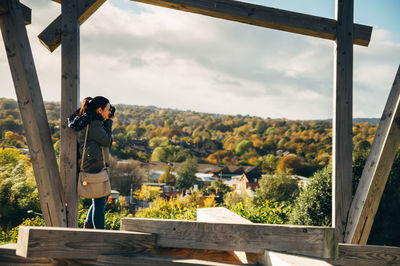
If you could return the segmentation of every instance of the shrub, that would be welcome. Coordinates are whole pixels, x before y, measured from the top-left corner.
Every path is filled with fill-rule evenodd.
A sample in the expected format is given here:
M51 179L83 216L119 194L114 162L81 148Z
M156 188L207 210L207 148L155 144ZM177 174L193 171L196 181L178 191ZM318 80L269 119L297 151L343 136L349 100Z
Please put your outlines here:
M295 204L291 213L290 214L289 223L293 224L323 226L331 226L331 218L332 204L331 200L332 196L332 190L331 179L332 171L330 165L322 170L314 174L309 184L306 185L304 189L302 189L297 199L295 200Z
M149 218L169 219L192 220L196 220L196 214L197 208L206 207L215 207L216 205L214 198L214 194L207 198L199 193L194 192L192 195L185 197L173 197L168 200L163 198L158 198L150 204L150 207L139 210L134 217Z
M262 205L258 206L247 207L241 202L234 205L230 210L249 220L255 223L282 224L286 223L288 219L288 214L291 208L290 202L273 202L266 200Z
M0 229L0 242L5 242L3 243L12 242L16 243L18 238L18 234L19 226L45 226L45 223L42 217L37 216L33 218L28 218L23 221L20 225L15 227L8 231L7 232Z

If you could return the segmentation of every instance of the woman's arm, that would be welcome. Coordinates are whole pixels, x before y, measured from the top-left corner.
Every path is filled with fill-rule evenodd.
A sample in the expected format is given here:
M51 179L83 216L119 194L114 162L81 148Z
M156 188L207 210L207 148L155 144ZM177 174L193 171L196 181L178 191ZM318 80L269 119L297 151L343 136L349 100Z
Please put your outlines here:
M109 119L104 122L104 127L102 122L99 120L95 120L90 124L89 131L89 138L94 140L100 144L102 146L108 147L111 146L112 140L112 130L111 132L112 124L112 120Z

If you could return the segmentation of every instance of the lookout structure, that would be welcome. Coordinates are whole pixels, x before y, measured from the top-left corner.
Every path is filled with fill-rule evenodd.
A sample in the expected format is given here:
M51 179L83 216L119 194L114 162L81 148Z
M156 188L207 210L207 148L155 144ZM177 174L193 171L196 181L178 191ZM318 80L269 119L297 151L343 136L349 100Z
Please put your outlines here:
M366 244L379 203L399 142L399 126L396 121L399 116L398 106L400 97L400 69L397 74L355 196L352 200L352 137L353 45L368 46L372 31L371 27L354 23L354 0L336 0L335 20L231 0L132 0L139 2L253 25L335 41L334 57L333 140L332 160L333 164L332 191L332 228L281 226L279 230L271 229L266 225L252 225L251 229L263 235L274 234L277 238L285 236L289 242L277 248L269 244L258 246L264 250L277 250L281 252L291 252L295 254L325 258L336 258L338 253L337 243ZM61 4L61 13L39 36L40 42L52 52L61 44L62 69L61 100L61 124L60 169L58 169L43 101L25 25L30 24L31 10L16 0L0 0L0 25L12 75L39 193L42 210L47 226L77 228L78 206L78 197L76 191L77 157L75 132L68 128L66 118L79 106L80 54L80 27L106 0L53 0ZM202 224L168 224L169 222L140 221L158 235L159 223L175 232L176 225L205 232ZM317 247L308 245L303 246L301 235L298 230L315 235ZM252 241L251 236L245 233L248 229L238 226L237 230L243 233L247 244ZM212 238L207 244L199 249L214 247ZM217 225L224 230L232 230L232 225ZM260 252L260 249L244 249L249 252ZM220 245L227 245L227 239L222 239ZM125 227L131 224L131 220L126 220ZM315 252L304 251L314 249Z

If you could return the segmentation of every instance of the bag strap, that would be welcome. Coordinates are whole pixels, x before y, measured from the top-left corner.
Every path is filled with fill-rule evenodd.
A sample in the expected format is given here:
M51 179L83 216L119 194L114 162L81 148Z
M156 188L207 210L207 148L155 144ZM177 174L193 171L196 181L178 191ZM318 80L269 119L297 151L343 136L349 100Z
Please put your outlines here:
M86 130L84 144L82 155L81 162L81 166L80 170L82 173L83 169L83 162L85 158L86 145L88 133L89 125L88 123Z
M80 171L81 171L85 170L83 168L84 157L85 158L86 147L88 132L89 128L89 124L88 123L86 130L84 144L82 155L81 162L81 167ZM101 146L102 152L103 164L104 166L103 170L104 169L108 168L106 166L105 155L103 146Z
M105 147L101 146L102 152L103 162L104 166L103 170L104 169L108 168L106 166L105 157L104 148Z

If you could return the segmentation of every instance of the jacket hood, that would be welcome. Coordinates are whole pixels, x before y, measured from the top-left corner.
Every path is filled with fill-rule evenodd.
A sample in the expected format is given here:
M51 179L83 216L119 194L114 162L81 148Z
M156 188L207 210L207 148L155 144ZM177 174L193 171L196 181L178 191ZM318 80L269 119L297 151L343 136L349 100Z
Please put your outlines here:
M86 127L89 124L94 120L98 120L103 121L103 120L102 116L96 113L91 113L93 112L86 113L80 116L78 116L80 109L77 109L68 119L68 126L76 131L79 131Z

